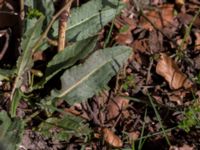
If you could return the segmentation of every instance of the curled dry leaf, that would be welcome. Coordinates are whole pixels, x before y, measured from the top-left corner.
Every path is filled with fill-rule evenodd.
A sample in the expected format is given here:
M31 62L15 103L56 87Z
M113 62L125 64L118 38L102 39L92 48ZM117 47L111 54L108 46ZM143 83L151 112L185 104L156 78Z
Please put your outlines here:
M105 142L114 147L117 147L118 148L123 146L122 140L109 129L107 128L103 128L102 133L103 131L103 137L105 141Z
M178 89L182 87L185 87L183 88L187 89L192 87L192 83L189 79L188 80L186 75L180 71L178 67L175 63L170 57L163 53L161 53L161 55L156 67L156 73L160 75L165 78L165 79L168 83L171 89Z
M129 100L125 98L121 97L115 97L115 98L110 100L107 106L107 112L108 112L107 116L108 120L112 119L118 116L122 110L126 108L128 106Z

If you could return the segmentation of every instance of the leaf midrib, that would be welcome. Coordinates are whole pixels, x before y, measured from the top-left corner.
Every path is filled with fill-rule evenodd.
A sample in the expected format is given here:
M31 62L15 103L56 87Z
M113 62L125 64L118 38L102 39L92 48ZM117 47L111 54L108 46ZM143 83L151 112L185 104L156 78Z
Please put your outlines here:
M87 18L82 21L81 21L74 25L70 26L69 25L68 31L74 28L75 28L81 24L86 22L94 17L98 16L100 13L99 12L93 15L88 18ZM115 9L111 9L113 8L105 10L104 11L104 12L113 10L117 10Z

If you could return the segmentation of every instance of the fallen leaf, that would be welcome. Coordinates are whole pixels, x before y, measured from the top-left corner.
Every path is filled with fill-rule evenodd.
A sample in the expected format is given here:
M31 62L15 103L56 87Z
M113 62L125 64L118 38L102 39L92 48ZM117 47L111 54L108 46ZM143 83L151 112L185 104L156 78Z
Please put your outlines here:
M175 3L177 5L181 6L185 4L185 0L176 0Z
M103 135L105 142L114 147L119 148L123 146L122 140L115 134L109 129L107 128L103 128L102 132L103 130Z
M120 16L122 17L118 17L115 21L114 23L117 29L118 28L120 32L121 33L118 33L115 37L115 41L119 44L128 44L132 43L133 39L133 37L131 31L135 29L137 26L135 22L136 21L132 21L134 20L126 17Z
M132 142L136 141L139 137L140 136L140 132L138 131L135 131L128 133L129 138L131 142Z
M195 50L200 50L200 32L194 32L196 38L195 43Z
M192 146L191 146L184 144L184 145L180 147L174 146L170 146L169 150L192 150L196 149Z
M45 58L43 54L43 52L35 52L33 55L33 59L34 61L45 60Z
M125 98L121 97L115 97L114 99L110 99L109 103L108 101L107 110L107 119L109 120L114 118L118 116L122 110L126 108L128 106L129 100Z
M127 32L129 33L120 33L115 37L116 43L121 44L131 44L133 40L133 38L131 32Z
M171 89L178 89L182 87L185 87L183 88L187 89L192 87L192 83L189 79L188 80L186 75L180 71L178 67L175 63L170 57L163 53L161 53L161 55L156 67L156 73L160 75L165 78L165 79L168 83Z
M173 24L174 14L174 5L170 4L165 4L161 6L157 9L153 9L149 11L148 11L143 15L149 20L147 20L143 17L142 16L140 20L141 24L140 25L144 28L150 31L152 31L154 27L153 27L149 21L151 21L156 27L161 29L162 28L169 25Z

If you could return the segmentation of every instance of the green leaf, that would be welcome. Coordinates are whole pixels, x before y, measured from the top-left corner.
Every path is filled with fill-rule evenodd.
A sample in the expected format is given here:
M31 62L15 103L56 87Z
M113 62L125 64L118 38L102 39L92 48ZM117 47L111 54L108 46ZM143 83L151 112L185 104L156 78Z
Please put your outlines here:
M120 9L124 7L121 3L120 5L118 0L108 0L104 1L100 0L92 0L81 6L82 7L72 9L70 13L70 17L68 21L68 28L66 34L67 39L70 41L78 41L89 37L94 35L116 16L120 11ZM53 26L54 32L54 36L57 36L58 30L57 32L58 26L58 22L55 22Z
M8 116L8 115L5 111L1 111L0 114L0 123L1 121L0 128L0 145L1 145L0 149L13 150L19 149L18 148L18 144L20 144L24 129L24 124L20 119L16 118L12 121L11 120Z
M10 70L4 69L0 69L0 78L1 82L3 80L9 80L9 77L13 76L15 72L15 69Z
M41 13L46 16L46 20L49 21L52 16L53 15L55 10L54 8L54 4L52 0L44 0L40 1L36 0L26 0L25 3L25 5L29 7L29 10L31 10L32 16L38 17L38 15L42 15L39 13ZM29 17L30 14L28 14ZM31 12L27 12L29 13Z
M70 115L68 115L64 114L66 115L62 117L64 118L48 118L45 122L41 123L39 127L39 131L46 137L52 138L58 140L64 141L68 141L72 136L75 136L80 137L84 135L88 135L91 131L88 126L89 125L84 124L82 119L78 117ZM59 132L48 132L54 130L55 131L55 129L59 130Z
M39 37L42 31L42 27L44 19L44 16L43 16L35 23L33 27L26 32L23 37L22 40L21 46L23 51L21 56L19 58L17 62L17 78L15 79L18 79L16 84L17 86L15 87L19 88L21 86L21 82L20 80L23 74L31 68L33 64L32 55L32 49Z
M123 65L123 64L128 58L131 53L131 49L129 47L123 46L118 46L116 47L108 48L101 50L97 51L90 56L86 61L85 63L77 66L75 66L65 71L61 78L62 88L59 90L53 90L52 93L52 97L57 98L62 98L66 100L69 104L73 104L77 102L82 102L80 101L85 100L90 97L97 93L103 88L107 85L108 81L114 76Z
M19 88L17 88L14 93L11 105L11 109L10 110L11 117L15 117L16 115L16 111L17 107L19 104L20 100L21 100L23 95L22 94Z
M64 51L60 52L56 55L54 57L48 64L46 72L46 76L48 80L50 78L53 76L61 70L67 68L71 66L78 61L78 60L83 59L93 50L95 46L97 41L97 37L91 37L93 38L88 38L88 39L77 42L74 44L64 49Z
M90 53L91 53L95 46L97 41L97 36L93 37L91 37L87 39L80 41L77 42L69 46L62 51L56 54L50 62L48 63L47 68L45 74L45 78L40 83L35 85L33 88L34 89L43 87L46 82L48 81L59 72L63 69L69 68L70 67L75 64L78 60L84 59Z
M21 47L23 51L21 55L18 59L17 64L17 70L14 87L13 87L12 91L11 96L12 103L11 106L15 106L16 107L12 107L11 110L12 114L10 114L14 117L15 116L16 108L17 108L16 104L18 104L17 100L19 100L18 96L17 98L13 97L19 95L14 92L18 91L22 84L23 80L23 75L27 73L32 67L33 66L32 53L33 53L32 50L33 47L36 42L42 31L42 28L44 17L45 16L41 17L40 17L33 27L28 30L27 30L22 39Z

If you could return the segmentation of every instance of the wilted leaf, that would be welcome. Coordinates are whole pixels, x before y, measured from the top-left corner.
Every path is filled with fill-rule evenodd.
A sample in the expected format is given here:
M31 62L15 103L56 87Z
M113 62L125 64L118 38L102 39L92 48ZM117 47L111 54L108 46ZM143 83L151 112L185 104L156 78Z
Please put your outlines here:
M168 83L171 89L178 89L182 87L186 88L190 88L192 86L192 82L189 79L188 80L186 75L180 71L178 67L175 63L170 57L163 53L161 53L161 55L156 67L156 73L160 75L165 78L165 79Z
M107 107L107 112L108 112L107 114L108 120L112 119L118 116L122 110L126 108L128 106L129 100L125 98L121 97L116 97L112 99L111 99L108 104Z
M52 91L52 97L57 98L62 98L66 100L69 104L73 104L77 102L80 102L96 94L105 87L109 80L113 77L128 58L130 56L131 52L130 48L128 47L122 46L118 46L116 47L108 48L101 50L99 50L94 53L87 59L85 63L77 66L75 66L65 71L61 78L62 87L60 91L56 90Z
M115 134L109 129L108 128L104 128L103 131L103 136L105 141L110 145L114 147L118 147L119 148L123 146L122 140Z
M70 17L68 21L68 28L66 34L66 36L69 41L73 40L82 40L92 36L96 34L99 30L116 16L120 11L123 6L122 4L119 4L119 2L115 0L108 0L104 1L100 0L92 0L81 6L82 7L72 9L71 12ZM57 36L58 22L56 22L53 26L54 31L54 36Z

